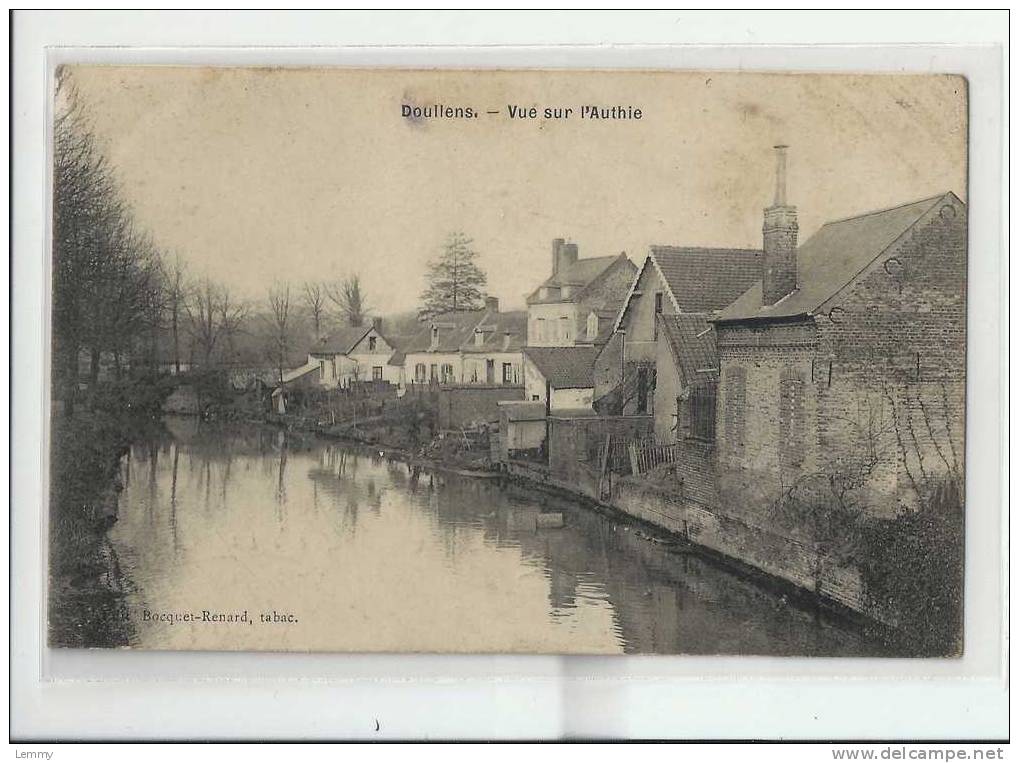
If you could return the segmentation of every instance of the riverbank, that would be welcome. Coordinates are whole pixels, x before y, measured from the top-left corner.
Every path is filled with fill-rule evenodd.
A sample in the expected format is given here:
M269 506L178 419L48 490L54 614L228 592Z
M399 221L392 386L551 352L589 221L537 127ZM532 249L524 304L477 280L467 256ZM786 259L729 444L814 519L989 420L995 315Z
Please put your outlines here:
M48 641L52 647L106 647L127 646L130 628L123 595L129 583L121 571L119 560L108 539L108 530L117 519L119 494L122 490L121 462L131 445L159 426L159 404L165 385L147 382L110 385L79 404L72 413L55 413L51 421L50 460Z

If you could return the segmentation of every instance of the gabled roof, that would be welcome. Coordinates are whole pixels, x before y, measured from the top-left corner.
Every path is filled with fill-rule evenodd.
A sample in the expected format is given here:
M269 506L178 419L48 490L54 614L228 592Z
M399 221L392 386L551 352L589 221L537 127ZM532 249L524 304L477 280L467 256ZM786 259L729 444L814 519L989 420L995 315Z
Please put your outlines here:
M714 327L708 320L708 313L684 313L675 315L658 315L659 327L668 345L687 386L696 386L705 382L717 380L719 362L717 353Z
M548 278L527 297L527 304L570 302L579 300L586 290L611 268L619 262L630 262L624 252L618 255L579 259L574 263L562 269ZM577 289L567 297L557 296L544 299L540 297L541 289L545 287L561 288L563 286L571 286Z
M579 389L594 388L594 363L601 349L590 346L578 346L576 347L524 347L523 352L533 363L538 370L555 389Z
M625 301L614 323L613 329L618 330L644 273L649 268L655 268L665 285L669 297L676 312L711 312L720 310L729 304L762 276L763 251L755 249L684 247L653 245L642 267L635 277Z
M944 205L965 206L953 193L948 192L922 200L827 223L797 249L797 289L773 305L762 307L762 286L759 280L720 313L716 321L765 320L773 318L788 318L811 314L859 276L868 266L884 254L926 216L937 214Z
M349 354L360 341L372 330L374 326L370 325L360 327L344 326L331 333L328 337L312 346L310 352L314 354Z
M753 282L761 277L763 254L762 250L663 246L651 246L650 256L670 290L679 312L708 312L722 309L747 289Z

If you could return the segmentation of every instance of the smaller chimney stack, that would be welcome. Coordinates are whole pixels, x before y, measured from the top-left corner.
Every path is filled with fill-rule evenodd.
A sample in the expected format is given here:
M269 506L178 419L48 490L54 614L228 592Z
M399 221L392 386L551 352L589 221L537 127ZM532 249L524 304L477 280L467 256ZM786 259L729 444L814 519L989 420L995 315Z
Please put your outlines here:
M764 210L763 243L762 305L773 305L797 288L797 249L798 227L796 207L787 204L786 186L787 162L786 153L788 146L778 144L775 148L776 154L776 181L774 203Z
M372 326L377 332L381 332L383 324L383 317L372 317Z
M487 311L495 313L499 313L499 298L492 296L487 296L485 299L485 307Z
M552 275L554 276L571 265L577 262L579 256L578 245L572 242L568 243L563 238L557 238L553 240L553 262Z
M565 243L565 240L561 238L554 238L552 244L552 275L554 276L558 273L560 258L560 252Z

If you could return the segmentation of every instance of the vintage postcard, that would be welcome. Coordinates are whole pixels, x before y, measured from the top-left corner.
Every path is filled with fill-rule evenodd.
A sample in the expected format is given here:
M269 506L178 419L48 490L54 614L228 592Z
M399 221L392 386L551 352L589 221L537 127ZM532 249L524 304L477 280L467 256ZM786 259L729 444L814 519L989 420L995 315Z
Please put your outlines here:
M52 269L48 641L50 646L188 650L958 657L962 654L967 266L967 82L958 76L654 71L447 70L63 65L52 93Z

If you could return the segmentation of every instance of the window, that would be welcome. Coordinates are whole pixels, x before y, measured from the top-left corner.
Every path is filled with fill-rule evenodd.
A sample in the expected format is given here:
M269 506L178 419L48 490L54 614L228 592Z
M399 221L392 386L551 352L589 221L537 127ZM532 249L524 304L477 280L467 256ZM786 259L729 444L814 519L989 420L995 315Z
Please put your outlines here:
M438 366L435 364L430 364L430 381L435 382L438 380Z
M545 318L537 318L537 337L538 341L542 342L546 340Z
M426 380L426 366L422 363L418 363L415 367L415 381L423 384Z
M372 375L373 381L383 381L383 367L379 366L373 366L372 369Z
M710 442L715 440L715 415L716 391L715 386L692 388L689 400L690 412L690 437Z
M779 458L780 466L787 469L797 469L802 466L804 460L805 442L805 385L802 379L794 369L788 368L781 372L779 387Z
M637 369L637 414L647 414L649 386L648 377L648 368L642 366Z
M541 399L540 395L534 394L532 394L531 399L533 401L540 401Z
M656 342L658 338L658 324L659 318L657 317L663 313L663 292L656 292L655 295L654 305L653 330L653 338Z
M565 341L571 341L572 339L569 323L569 318L566 316L560 316L560 338Z
M587 322L587 338L589 342L594 342L597 338L599 327L599 319L596 313L592 312L588 317Z
M442 383L446 384L450 383L454 381L453 374L453 368L451 364L442 364L441 373Z
M513 381L513 367L512 363L502 363L502 384L511 384Z
M320 380L325 379L326 375L325 371L326 367L326 360L320 360L320 372L319 376Z
M725 372L724 402L722 407L724 427L725 448L731 458L741 459L745 451L745 430L747 374L743 367L729 367Z
M375 352L377 345L377 339L374 335L369 338L369 352Z

